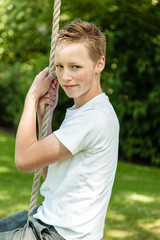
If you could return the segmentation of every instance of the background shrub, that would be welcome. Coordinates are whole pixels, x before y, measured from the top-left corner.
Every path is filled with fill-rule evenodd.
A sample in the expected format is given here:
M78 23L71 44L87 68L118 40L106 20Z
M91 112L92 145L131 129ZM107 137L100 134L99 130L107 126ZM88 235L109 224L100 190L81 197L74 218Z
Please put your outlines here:
M119 1L113 0L97 0L93 1L89 0L66 0L62 3L61 26L66 22L78 17L96 23L105 33L107 37L107 44L106 67L102 75L102 83L103 89L108 95L117 113L121 125L120 136L120 155L124 160L131 161L138 161L141 163L153 164L160 165L160 155L159 151L160 141L160 83L159 79L160 71L160 4L154 0L123 0ZM0 109L0 124L16 128L20 118L26 93L33 79L38 72L48 65L50 43L53 2L48 0L44 1L40 0L35 0L31 2L24 0L19 2L7 0L1 2L0 14L1 18L0 29ZM54 128L58 127L64 116L65 108L72 104L72 100L68 99L60 90L59 104L54 116Z

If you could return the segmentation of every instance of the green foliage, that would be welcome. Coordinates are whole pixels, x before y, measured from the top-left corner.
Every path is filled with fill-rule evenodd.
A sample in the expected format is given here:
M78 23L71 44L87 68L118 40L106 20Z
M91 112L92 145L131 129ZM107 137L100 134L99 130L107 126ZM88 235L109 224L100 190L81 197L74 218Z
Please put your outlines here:
M37 1L33 1L29 3L26 1L16 1L6 0L0 2L1 6L0 11L1 20L0 29L0 59L1 63L0 68L0 103L1 113L0 124L7 125L11 127L17 127L23 107L24 99L27 91L32 81L33 77L40 68L46 64L46 56L44 60L44 54L48 54L50 44L50 40L48 36L50 36L50 29L46 27L46 20L47 16L43 14L43 10L46 12L47 3L40 6Z
M160 141L158 136L160 135L159 127L160 123L160 107L160 82L158 81L160 72L160 60L159 56L160 48L160 37L159 32L160 22L159 5L153 7L150 3L146 4L141 2L139 6L131 1L129 1L127 8L124 4L124 1L120 1L121 4L116 12L116 15L122 15L114 25L116 26L112 40L113 50L111 54L114 58L116 57L118 62L117 67L114 71L113 67L114 61L110 64L114 74L114 81L110 87L114 89L114 93L111 98L116 109L121 123L120 142L120 151L124 158L134 161L133 159L138 159L147 163L160 164L160 155L159 151ZM123 13L122 9L126 10Z
M160 125L160 84L159 80L160 70L160 5L156 1L146 0L97 0L93 1L89 0L62 0L62 10L60 27L66 22L79 17L85 20L93 22L97 24L107 36L107 44L106 67L102 75L102 82L103 90L108 94L113 105L118 115L121 127L120 134L120 153L122 158L133 162L135 158L148 164L160 164L160 155L158 147L160 146L160 130L158 126ZM53 2L49 0L44 1L40 0L29 1L23 0L20 1L0 0L0 15L1 17L0 26L0 105L1 113L0 124L5 124L16 128L22 112L25 96L28 89L36 74L46 66L48 65L50 47L50 43ZM58 127L63 118L65 109L71 104L71 100L67 99L63 92L60 90L59 104L54 116L54 128Z

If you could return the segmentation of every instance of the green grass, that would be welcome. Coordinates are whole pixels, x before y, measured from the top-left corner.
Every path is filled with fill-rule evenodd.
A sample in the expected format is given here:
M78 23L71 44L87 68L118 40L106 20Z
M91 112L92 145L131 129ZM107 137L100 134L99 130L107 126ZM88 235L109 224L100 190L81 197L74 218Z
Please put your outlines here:
M0 218L12 213L26 209L27 211L29 207L29 205L31 192L34 174L32 173L25 173L19 172L16 168L14 161L14 156L15 138L13 135L3 132L5 131L0 131ZM40 196L38 200L38 204L42 201L42 197Z
M152 167L142 166L127 163L119 162L115 181L105 223L104 236L103 240L160 240L160 169ZM17 170L14 163L14 151L15 137L0 130L0 218L4 217L9 214L26 209L28 209L29 205L31 191L33 178L33 174L22 173ZM42 197L40 196L38 201L38 205L42 201Z

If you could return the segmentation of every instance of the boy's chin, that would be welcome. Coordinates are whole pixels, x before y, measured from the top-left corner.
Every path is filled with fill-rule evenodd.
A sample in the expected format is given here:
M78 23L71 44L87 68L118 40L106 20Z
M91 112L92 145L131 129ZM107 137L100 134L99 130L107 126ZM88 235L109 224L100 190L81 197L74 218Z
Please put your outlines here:
M67 97L72 98L73 98L73 99L77 97L76 94L72 93L73 92L65 91L64 89L64 91L67 96Z
M74 95L67 92L65 92L66 96L70 98L74 99Z

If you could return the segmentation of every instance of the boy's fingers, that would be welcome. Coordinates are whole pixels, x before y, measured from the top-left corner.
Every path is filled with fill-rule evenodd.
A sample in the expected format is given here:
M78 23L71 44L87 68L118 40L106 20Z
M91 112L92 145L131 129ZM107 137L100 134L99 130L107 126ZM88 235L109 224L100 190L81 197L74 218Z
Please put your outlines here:
M49 72L49 68L47 66L45 69L41 71L38 75L39 75L43 78L46 78L47 77Z
M51 86L48 91L48 93L55 94L55 91Z
M45 97L41 99L41 104L44 105L49 104L50 101L52 101L48 98Z
M45 69L40 72L37 76L38 78L45 79L49 80L49 82L53 81L56 77L56 75L55 71L51 71L53 72L49 73L49 67L46 67Z
M41 100L41 104L45 105L46 104L53 105L55 101L55 98L43 97Z
M56 96L53 94L48 92L45 96L45 98L52 99L50 100L55 100Z
M58 83L57 79L54 79L52 82L50 87L54 90L57 88L57 81Z
M59 89L59 82L60 81L56 80L56 86L55 84L56 90L57 93Z
M55 79L56 75L55 72L51 72L47 77L47 79L51 82Z

